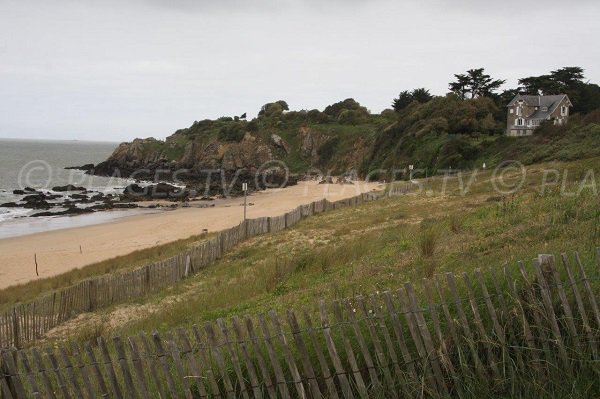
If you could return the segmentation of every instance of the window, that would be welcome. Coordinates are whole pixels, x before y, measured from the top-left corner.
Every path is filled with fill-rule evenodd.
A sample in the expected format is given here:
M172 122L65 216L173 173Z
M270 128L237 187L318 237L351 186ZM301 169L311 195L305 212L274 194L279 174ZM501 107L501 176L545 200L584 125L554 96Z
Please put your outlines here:
M516 115L518 116L522 116L522 109L519 105L516 109Z
M513 112L515 111L511 108L509 112L511 114L515 113Z
M561 107L561 116L567 116L568 114L568 107L564 105L562 106Z
M515 125L518 126L524 126L524 119L522 118L517 118L515 121Z
M548 107L542 107L542 111L545 112L549 111L548 110Z

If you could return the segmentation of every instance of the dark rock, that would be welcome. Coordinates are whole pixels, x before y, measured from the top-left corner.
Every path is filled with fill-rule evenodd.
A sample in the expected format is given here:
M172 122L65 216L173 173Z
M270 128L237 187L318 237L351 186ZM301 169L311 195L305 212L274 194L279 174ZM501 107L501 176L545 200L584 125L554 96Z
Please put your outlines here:
M70 191L84 191L86 190L85 187L79 187L69 184L68 185L62 186L57 186L52 188L53 191L61 192Z
M29 192L36 192L38 191L30 187L26 187L25 186L24 191Z
M14 189L13 194L18 195L25 195L26 192L23 190L15 190Z
M131 209L140 207L136 204L132 203L114 203L116 204L112 204L113 208L118 209Z
M24 206L19 204L18 204L14 202L8 202L6 203L0 204L0 207L13 208L20 207Z
M131 184L124 189L123 193L127 199L135 201L154 199L168 199L183 200L189 198L189 192L187 191L169 184L163 183L157 183L159 184L142 187L137 184Z
M78 200L83 201L89 201L89 198L84 194L72 194L68 197Z
M67 210L56 212L42 212L31 215L31 217L38 217L57 216L72 215L70 216L92 213L95 211L93 209L87 208L70 207L66 209Z
M94 164L87 164L80 166L76 166L66 167L63 169L71 170L75 170L90 171L94 169Z
M92 201L100 201L105 200L105 198L104 194L100 193L94 195L89 199Z

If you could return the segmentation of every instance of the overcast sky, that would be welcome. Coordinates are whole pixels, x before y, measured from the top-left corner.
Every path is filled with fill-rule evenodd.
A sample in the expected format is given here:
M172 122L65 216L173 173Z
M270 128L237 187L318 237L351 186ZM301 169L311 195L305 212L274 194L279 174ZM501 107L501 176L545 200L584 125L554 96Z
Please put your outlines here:
M418 1L360 0L98 0L0 0L0 137L128 141L136 137L165 137L196 120L247 113L253 117L264 103L284 98L292 109L317 109L351 96L376 113L386 108L401 90L424 86L436 94L445 94L454 74L476 67L484 67L494 77L507 79L507 86L515 86L518 78L543 73L564 66L583 66L590 80L600 83L600 53L598 49L600 5L596 0L544 1L422 0Z

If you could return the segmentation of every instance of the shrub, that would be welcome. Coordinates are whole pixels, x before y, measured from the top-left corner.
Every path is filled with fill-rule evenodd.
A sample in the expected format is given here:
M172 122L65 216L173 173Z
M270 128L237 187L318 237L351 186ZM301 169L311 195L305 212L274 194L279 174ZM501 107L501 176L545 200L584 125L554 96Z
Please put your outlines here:
M358 125L367 122L368 118L368 112L364 109L357 110L345 110L341 111L338 117L338 121L340 124L351 125Z
M219 131L218 137L220 141L233 142L240 142L243 138L245 134L245 130L241 123L231 123L233 124L228 124L222 127Z
M419 245L420 251L422 256L427 258L433 256L438 242L439 236L436 231L432 228L427 228L422 230L419 239Z

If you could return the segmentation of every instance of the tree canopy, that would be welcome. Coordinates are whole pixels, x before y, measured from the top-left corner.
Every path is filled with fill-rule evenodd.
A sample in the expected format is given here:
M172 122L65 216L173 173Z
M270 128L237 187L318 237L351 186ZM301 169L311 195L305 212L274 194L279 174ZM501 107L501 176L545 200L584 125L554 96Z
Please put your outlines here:
M493 79L490 75L486 74L484 68L479 68L477 69L471 69L466 72L466 74L455 74L456 81L450 83L449 86L450 91L458 95L462 99L484 97L491 97L505 82L505 80Z
M392 105L395 111L399 111L405 108L409 105L414 101L416 101L419 103L425 103L431 100L433 97L427 89L423 88L417 88L410 92L408 90L402 91L399 95L399 97L394 99Z

